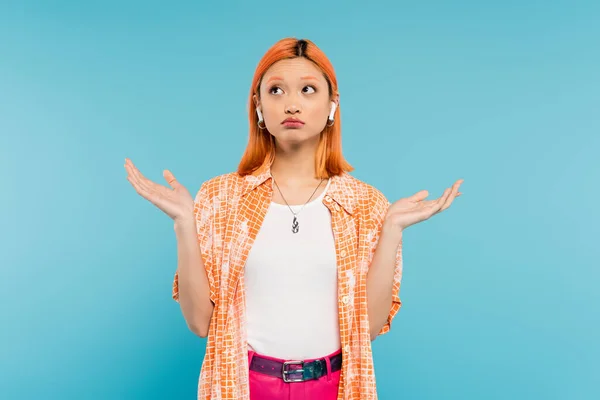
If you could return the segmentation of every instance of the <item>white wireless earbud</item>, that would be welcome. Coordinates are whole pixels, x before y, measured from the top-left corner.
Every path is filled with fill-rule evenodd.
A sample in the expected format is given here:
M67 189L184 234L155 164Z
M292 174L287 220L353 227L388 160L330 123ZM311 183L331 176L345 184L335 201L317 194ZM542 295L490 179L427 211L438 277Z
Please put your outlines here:
M256 110L258 116L259 122L262 122L264 120L263 117L263 116L259 107L257 107Z
M332 103L331 111L328 118L329 120L333 120L334 119L334 115L337 107L337 105L336 103L332 101L331 103Z

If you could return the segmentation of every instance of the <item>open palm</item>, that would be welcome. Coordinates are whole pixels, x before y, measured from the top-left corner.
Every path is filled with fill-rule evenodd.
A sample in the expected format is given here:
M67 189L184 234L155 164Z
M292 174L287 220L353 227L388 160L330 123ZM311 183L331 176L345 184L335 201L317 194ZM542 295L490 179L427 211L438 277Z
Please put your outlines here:
M454 183L452 187L445 190L440 198L433 200L426 200L429 191L423 190L409 197L400 199L391 205L388 210L386 216L386 221L392 226L403 229L422 221L426 220L450 207L454 199L463 193L457 192L464 180L460 179Z
M128 174L127 179L135 189L137 193L152 203L174 220L191 216L193 215L194 201L188 190L176 180L173 174L167 170L163 171L163 175L165 179L169 184L171 188L156 183L143 176L130 160L126 159L125 164L125 168Z

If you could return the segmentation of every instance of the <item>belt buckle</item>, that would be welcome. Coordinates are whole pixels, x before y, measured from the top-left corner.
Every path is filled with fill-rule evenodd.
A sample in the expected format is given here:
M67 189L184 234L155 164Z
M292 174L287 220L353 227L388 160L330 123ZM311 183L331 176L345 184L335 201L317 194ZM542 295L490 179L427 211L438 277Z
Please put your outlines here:
M303 370L304 365L304 361L287 361L283 363L282 375L283 381L288 383L293 382L302 382L304 381L304 377L300 378L290 379L288 377L289 374L293 374L302 373L303 375L304 369ZM290 370L285 367L291 365L301 365L303 369Z

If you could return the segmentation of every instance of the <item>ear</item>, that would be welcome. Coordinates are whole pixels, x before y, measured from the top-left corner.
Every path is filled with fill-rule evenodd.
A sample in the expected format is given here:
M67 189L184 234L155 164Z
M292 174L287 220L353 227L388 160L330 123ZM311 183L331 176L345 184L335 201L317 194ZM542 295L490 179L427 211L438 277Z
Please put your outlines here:
M340 97L339 93L337 93L332 96L331 101L335 103L337 108L338 106L339 108L339 103Z
M255 106L256 108L260 107L260 102L257 95L255 93L252 98Z

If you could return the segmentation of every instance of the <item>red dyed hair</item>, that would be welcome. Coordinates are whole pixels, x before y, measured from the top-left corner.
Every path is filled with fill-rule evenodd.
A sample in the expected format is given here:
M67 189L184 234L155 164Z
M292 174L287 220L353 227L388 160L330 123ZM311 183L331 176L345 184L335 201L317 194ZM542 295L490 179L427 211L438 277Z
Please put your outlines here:
M312 42L306 39L284 38L273 45L265 54L257 66L252 82L249 98L249 141L238 167L237 173L243 176L250 174L260 167L268 157L272 159L275 153L275 141L273 137L266 129L262 130L258 128L258 118L253 100L254 94L260 99L259 92L260 85L265 72L275 63L284 59L303 57L314 63L322 72L328 83L330 98L334 93L338 93L338 85L333 66L324 53ZM316 178L323 179L346 172L350 172L354 168L342 157L340 109L339 105L334 115L334 124L330 127L326 127L321 133L315 159Z

